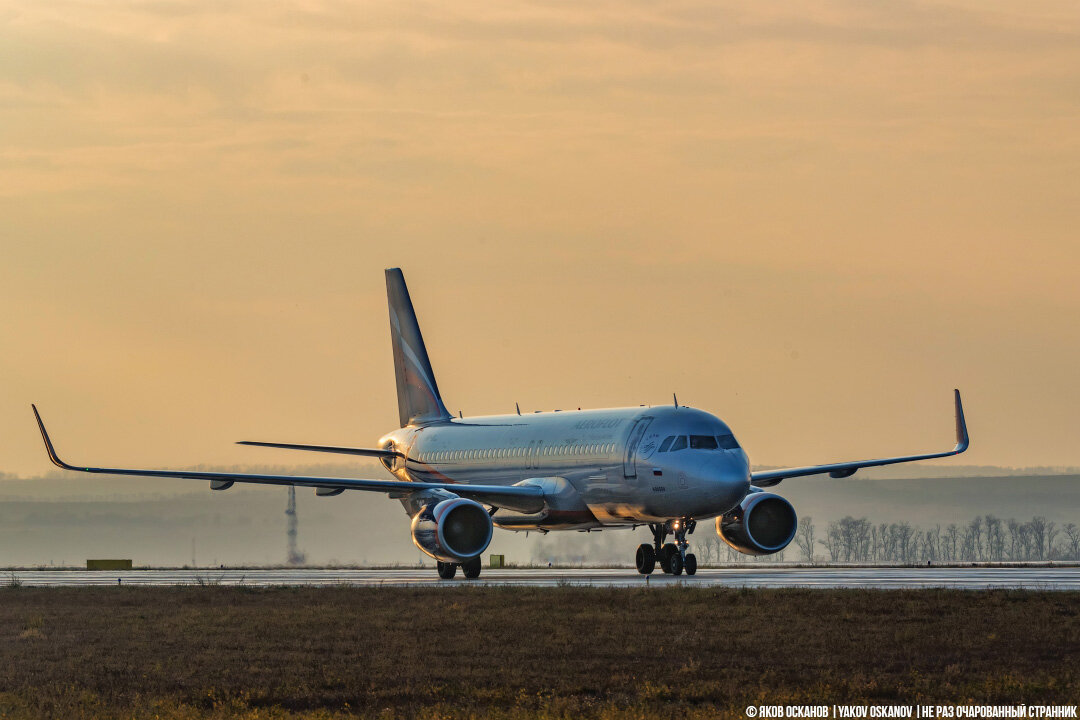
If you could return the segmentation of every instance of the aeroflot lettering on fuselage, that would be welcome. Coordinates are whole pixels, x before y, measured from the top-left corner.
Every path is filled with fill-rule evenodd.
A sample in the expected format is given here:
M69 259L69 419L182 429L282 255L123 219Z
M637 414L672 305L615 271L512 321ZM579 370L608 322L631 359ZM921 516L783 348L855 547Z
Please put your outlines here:
M573 429L604 429L616 427L622 423L622 419L612 419L608 420L583 420L573 425Z

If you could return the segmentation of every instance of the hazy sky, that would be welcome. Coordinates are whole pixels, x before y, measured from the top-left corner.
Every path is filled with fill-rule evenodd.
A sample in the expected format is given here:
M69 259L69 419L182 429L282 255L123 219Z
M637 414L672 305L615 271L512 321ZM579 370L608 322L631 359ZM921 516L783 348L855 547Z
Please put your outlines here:
M671 395L727 419L757 464L802 464L951 447L951 388L963 389L973 441L967 464L1079 465L1080 289L1080 6L1075 2L593 2L587 3L103 2L0 2L0 398L0 470L31 475L49 469L28 406L37 401L62 453L77 462L172 465L312 461L308 456L232 446L239 439L368 445L397 421L382 268L404 268L447 406L473 415L505 411L670 402Z

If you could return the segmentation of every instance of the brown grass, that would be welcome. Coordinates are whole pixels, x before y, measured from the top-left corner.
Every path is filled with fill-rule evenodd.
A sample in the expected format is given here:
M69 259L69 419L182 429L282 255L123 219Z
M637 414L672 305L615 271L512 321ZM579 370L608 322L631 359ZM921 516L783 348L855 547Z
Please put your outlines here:
M712 717L737 714L750 703L1059 703L1080 698L1080 593L1013 591L896 591L520 588L494 587L405 589L347 588L123 588L0 589L0 717L266 718L303 717Z

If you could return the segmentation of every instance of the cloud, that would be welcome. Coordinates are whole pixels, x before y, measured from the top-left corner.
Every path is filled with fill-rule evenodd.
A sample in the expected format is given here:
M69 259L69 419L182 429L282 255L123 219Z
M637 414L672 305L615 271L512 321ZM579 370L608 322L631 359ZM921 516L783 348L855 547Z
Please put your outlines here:
M340 428L374 436L386 428L354 407L328 412L326 428L310 426L313 405L335 408L344 387L353 401L393 410L377 333L383 333L378 269L403 264L427 293L425 324L447 361L448 382L477 406L510 407L503 395L523 386L536 405L640 402L680 384L699 388L699 403L730 406L763 441L761 462L806 462L847 449L839 439L863 432L857 418L829 439L807 437L805 422L841 395L883 394L902 406L912 387L946 386L970 372L1000 406L990 423L1003 441L978 462L1073 465L1066 421L1016 429L1015 417L1066 417L1067 385L1080 348L1059 325L1080 303L1070 272L1078 263L1080 15L1073 3L940 2L747 4L692 2L505 3L239 2L62 2L0 7L0 210L5 218L0 298L14 309L2 340L25 351L0 358L0 370L21 388L50 388L127 419L146 396L174 403L176 424L197 426L186 441L212 459L215 439L235 429L218 416L235 411L237 426L293 417L305 436ZM238 388L243 407L208 414L197 401L207 386ZM14 412L0 420L0 432L17 433L26 419ZM20 444L14 470L41 459ZM902 438L917 446L919 421L911 419ZM170 452L170 444L145 437L147 451ZM768 407L804 409L776 418ZM76 336L84 361L64 343ZM1020 388L1018 374L1039 379Z

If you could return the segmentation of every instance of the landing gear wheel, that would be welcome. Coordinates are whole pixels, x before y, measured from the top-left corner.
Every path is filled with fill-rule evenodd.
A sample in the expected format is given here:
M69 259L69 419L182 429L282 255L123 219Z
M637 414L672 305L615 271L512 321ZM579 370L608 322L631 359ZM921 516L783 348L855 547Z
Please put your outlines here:
M471 579L475 579L481 574L482 562L479 556L461 564L462 570L466 578Z
M692 553L688 553L685 557L684 566L685 571L688 576L692 576L696 574L697 568L697 564L696 555Z
M676 556L679 554L676 545L672 543L667 543L660 548L659 561L661 567L664 573L672 573L671 565L670 561L672 556ZM681 561L680 563L680 571L681 569Z
M437 568L440 579L449 580L454 578L457 570L457 564L453 563L445 563L441 561L437 561Z
M674 576L681 575L683 570L683 559L680 553L676 551L669 556L668 563L669 572Z
M654 571L656 564L656 557L655 552L652 546L648 544L643 544L638 547L636 555L636 567L639 574L648 575Z

